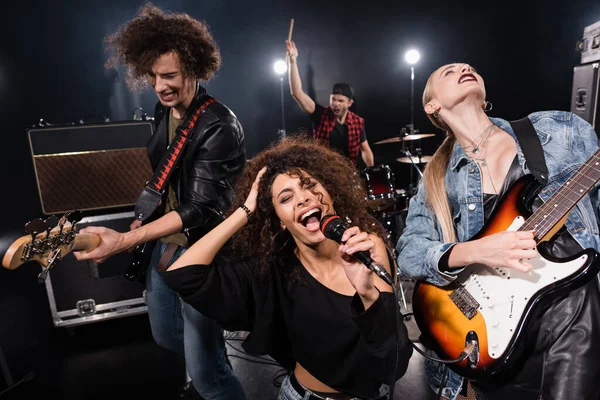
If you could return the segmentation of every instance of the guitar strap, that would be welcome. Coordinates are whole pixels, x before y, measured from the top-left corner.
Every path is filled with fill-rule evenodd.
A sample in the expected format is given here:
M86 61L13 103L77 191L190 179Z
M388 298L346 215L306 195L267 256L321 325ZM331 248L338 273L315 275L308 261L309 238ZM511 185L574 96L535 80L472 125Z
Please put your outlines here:
M193 101L183 122L176 130L175 136L167 148L151 179L147 182L136 203L135 210L135 218L139 220L143 221L150 217L156 209L166 189L170 178L175 167L181 158L187 144L191 138L191 134L198 121L200 115L206 107L217 101L213 98L207 95L199 97Z
M530 171L542 186L546 185L548 181L548 171L540 140L529 118L527 117L521 119L509 122L516 136L524 155L528 168Z

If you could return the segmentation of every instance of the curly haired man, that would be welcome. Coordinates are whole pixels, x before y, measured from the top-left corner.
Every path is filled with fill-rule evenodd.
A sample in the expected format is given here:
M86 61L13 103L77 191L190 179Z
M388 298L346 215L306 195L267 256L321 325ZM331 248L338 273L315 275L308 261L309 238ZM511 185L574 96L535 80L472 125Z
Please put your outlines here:
M222 328L180 299L179 295L166 285L159 273L165 270L191 245L218 224L231 204L234 184L246 163L243 129L236 117L227 107L208 95L201 82L211 79L221 64L220 52L206 24L185 14L167 13L150 4L142 6L137 16L106 38L106 43L112 54L108 64L123 63L128 67L127 81L132 89L138 89L147 83L151 85L159 99L155 111L155 133L147 145L150 162L156 170L169 146L178 133L177 128L194 120L184 151L172 173L168 187L162 193L160 205L147 224L135 219L129 232L123 233L100 227L90 227L85 231L101 235L101 245L91 252L74 254L79 260L92 259L101 262L113 255L144 243L156 242L146 275L148 313L153 336L158 345L183 355L191 382L187 383L179 397L214 399L246 399L243 389L227 360Z

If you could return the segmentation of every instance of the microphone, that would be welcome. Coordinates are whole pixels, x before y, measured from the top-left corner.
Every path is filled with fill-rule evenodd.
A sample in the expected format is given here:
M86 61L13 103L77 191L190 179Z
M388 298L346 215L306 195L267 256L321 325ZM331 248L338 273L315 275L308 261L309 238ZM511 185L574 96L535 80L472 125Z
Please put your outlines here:
M320 228L325 237L339 243L346 244L340 240L347 228L340 217L336 215L324 215L321 219L320 224ZM380 278L393 287L394 285L392 277L384 267L374 262L371 258L369 252L365 251L358 251L351 255L363 264L377 274Z

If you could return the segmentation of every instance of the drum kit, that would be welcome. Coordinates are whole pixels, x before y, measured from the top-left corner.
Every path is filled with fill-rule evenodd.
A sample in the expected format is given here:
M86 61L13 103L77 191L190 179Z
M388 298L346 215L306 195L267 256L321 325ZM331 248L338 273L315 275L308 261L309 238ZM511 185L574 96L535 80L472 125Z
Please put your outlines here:
M393 170L389 165L382 164L365 168L362 172L367 191L367 205L371 214L381 223L388 233L391 243L395 245L404 228L410 197L415 194L417 185L411 168L410 184L405 188L397 188ZM431 160L431 155L421 155L420 148L416 148L414 155L406 147L407 142L416 143L422 139L432 137L436 134L422 133L411 129L403 128L399 136L375 142L375 145L398 143L403 144L400 153L403 155L395 160L400 163L411 164L417 172L419 177L422 177L421 167Z

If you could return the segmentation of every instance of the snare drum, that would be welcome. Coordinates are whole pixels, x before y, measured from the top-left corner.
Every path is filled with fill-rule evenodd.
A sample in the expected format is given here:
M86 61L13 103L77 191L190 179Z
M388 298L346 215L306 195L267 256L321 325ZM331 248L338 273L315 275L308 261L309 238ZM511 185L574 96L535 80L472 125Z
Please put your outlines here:
M363 171L363 175L365 179L367 194L367 204L370 209L377 211L393 206L396 201L396 193L394 179L394 175L391 169L388 165L377 165L379 166L367 167Z

